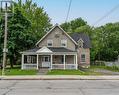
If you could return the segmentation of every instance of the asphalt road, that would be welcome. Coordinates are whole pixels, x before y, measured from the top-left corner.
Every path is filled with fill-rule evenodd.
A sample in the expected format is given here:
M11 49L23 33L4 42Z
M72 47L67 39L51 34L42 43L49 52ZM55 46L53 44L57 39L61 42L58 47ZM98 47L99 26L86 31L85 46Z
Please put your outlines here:
M0 80L0 95L119 95L119 80Z

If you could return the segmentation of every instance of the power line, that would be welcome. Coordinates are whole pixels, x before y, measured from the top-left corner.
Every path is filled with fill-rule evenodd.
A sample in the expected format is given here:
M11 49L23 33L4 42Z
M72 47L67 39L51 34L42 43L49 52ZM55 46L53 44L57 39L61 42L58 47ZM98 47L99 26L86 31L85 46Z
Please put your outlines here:
M70 10L71 8L72 0L70 0L69 3L69 5L67 13L65 22L67 22L67 21L69 17Z
M92 26L96 25L101 21L105 19L107 17L117 9L119 8L119 4L114 7L102 17L95 22Z

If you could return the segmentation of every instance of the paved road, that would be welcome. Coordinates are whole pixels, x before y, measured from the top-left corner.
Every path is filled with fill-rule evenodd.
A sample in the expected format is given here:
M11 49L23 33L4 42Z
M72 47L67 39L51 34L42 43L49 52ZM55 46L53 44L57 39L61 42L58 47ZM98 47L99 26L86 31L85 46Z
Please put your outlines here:
M119 80L0 80L0 95L119 95Z

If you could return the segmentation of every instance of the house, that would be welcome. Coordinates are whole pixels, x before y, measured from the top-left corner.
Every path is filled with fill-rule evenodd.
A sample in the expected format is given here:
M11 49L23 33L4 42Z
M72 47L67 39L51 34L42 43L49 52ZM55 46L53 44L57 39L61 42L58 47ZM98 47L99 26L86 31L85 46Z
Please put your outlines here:
M81 66L90 66L90 48L91 46L89 37L86 34L82 33L75 33L71 36L68 35L60 26L56 24L53 28L42 37L36 44L36 48L35 48L21 52L22 56L22 64L21 68L24 69L38 69L42 68L57 69L77 69Z

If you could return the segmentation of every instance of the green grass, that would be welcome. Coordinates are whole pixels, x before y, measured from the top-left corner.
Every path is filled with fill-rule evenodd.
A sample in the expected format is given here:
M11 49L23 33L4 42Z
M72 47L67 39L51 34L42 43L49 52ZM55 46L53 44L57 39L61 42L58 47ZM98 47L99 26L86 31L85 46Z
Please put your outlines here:
M37 74L37 70L22 70L19 68L14 68L10 69L5 69L5 75L36 75ZM1 69L0 71L0 76L1 74Z
M48 72L47 75L102 75L100 73L92 72L86 72L78 70L52 70Z

